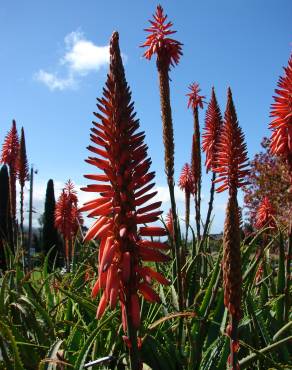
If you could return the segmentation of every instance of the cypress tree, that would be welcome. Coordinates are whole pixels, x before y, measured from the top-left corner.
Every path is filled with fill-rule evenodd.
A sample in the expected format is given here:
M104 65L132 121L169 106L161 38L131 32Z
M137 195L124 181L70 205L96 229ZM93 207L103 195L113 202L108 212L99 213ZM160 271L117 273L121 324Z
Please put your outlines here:
M50 179L47 184L45 203L44 215L43 220L43 249L46 256L49 251L54 245L54 248L50 255L50 265L51 267L55 259L57 252L60 257L61 252L61 248L57 230L55 227L54 221L55 207L55 203L54 184L52 179Z
M4 272L6 268L5 254L4 249L5 243L9 242L11 238L12 226L11 222L10 205L10 201L9 178L7 166L3 165L0 171L0 267Z

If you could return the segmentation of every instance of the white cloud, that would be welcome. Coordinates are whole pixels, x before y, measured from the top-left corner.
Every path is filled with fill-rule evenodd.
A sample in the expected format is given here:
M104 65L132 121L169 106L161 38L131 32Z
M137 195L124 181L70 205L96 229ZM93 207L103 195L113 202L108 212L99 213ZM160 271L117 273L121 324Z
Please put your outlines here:
M109 63L109 45L101 46L95 45L92 41L88 40L82 32L78 31L73 31L64 38L65 48L64 55L59 59L58 64L54 72L50 72L40 69L34 76L36 80L44 84L52 91L77 88L80 78L93 71L98 71Z
M86 40L84 36L81 32L77 31L78 32L72 32L65 37L65 43L67 51L63 58L62 57L61 63L68 66L70 70L80 74L86 74L91 71L99 70L101 67L106 66L109 62L109 46L97 46L92 41Z
M56 90L60 90L61 91L76 86L76 82L72 74L68 75L68 77L64 78L62 78L58 77L56 73L50 73L45 71L41 69L40 71L36 73L35 78L35 79L44 84L52 91Z

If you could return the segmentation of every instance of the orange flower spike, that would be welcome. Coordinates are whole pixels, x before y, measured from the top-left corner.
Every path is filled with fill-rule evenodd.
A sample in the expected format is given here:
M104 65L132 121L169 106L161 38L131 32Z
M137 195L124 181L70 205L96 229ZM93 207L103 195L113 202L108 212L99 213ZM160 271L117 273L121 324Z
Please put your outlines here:
M16 122L14 119L12 122L12 126L10 130L5 137L4 142L2 148L1 158L0 162L9 166L10 184L10 188L11 210L11 214L14 221L16 217L16 187L17 169L17 162L19 151L19 140L16 126Z
M145 58L150 60L154 54L157 54L157 64L162 63L168 67L176 65L179 63L179 60L182 55L182 46L183 44L173 39L168 36L177 32L170 29L174 24L171 22L166 22L167 18L167 15L165 15L162 7L158 4L156 12L153 16L153 20L148 20L151 24L150 28L145 29L145 31L150 33L147 37L146 42L140 47L148 47L148 48L143 55Z
M194 110L198 108L204 109L203 108L203 107L205 96L200 95L200 92L201 90L198 83L195 82L189 85L190 94L189 92L187 95L189 97L188 102L188 108L190 108L190 107Z
M173 239L174 231L173 218L172 211L170 208L169 211L166 216L165 221L165 223L169 234Z
M207 171L211 170L214 168L216 161L216 156L218 147L218 143L223 122L222 121L222 117L215 93L214 88L212 88L212 92L211 99L208 105L206 113L205 122L204 132L202 135L202 148L206 155L206 161L205 163Z
M185 193L185 217L186 227L187 229L189 225L190 207L190 195L194 193L195 187L193 175L191 167L187 162L183 167L181 173L179 180L179 186Z
M76 191L73 184L70 179L66 184L56 204L55 213L55 225L56 227L64 237L64 239L71 239L76 236L78 230L79 224L82 224L84 222L78 209L78 200Z
M183 166L179 180L179 186L181 189L182 190L191 194L194 192L194 181L191 169L191 166L187 163Z
M269 227L273 229L276 227L275 219L274 218L275 214L275 210L270 202L269 198L266 195L261 202L258 208L256 218L256 225L255 223L256 228L260 229L264 227Z
M24 194L24 190L25 182L29 180L29 168L26 151L25 136L23 126L21 130L21 135L19 151L17 161L17 172L21 190L20 191L20 226L22 234L23 234L23 223L24 219L23 212Z
M272 153L281 157L287 161L292 173L292 56L291 54L287 67L284 67L284 75L279 78L278 85L278 89L275 90L274 102L271 107L271 116L273 120L270 124L270 128L272 132L270 148Z
M26 181L28 181L29 177L29 168L26 151L25 136L23 126L21 130L21 135L19 151L17 161L17 168L18 176L20 184L22 187L24 186Z
M149 222L155 222L161 213L158 209L162 202L149 202L158 192L152 192L154 173L149 172L151 161L147 156L147 147L144 143L144 132L136 132L139 128L139 121L135 118L134 105L131 101L131 93L126 80L119 47L119 37L116 31L112 36L110 43L110 65L106 85L103 91L103 97L98 100L96 116L99 122L93 122L94 126L91 136L92 145L87 148L94 154L86 161L104 173L84 176L98 183L87 186L81 190L97 193L94 200L87 202L81 210L89 212L89 216L98 217L86 234L85 240L100 239L99 260L99 276L92 293L94 298L101 289L102 295L97 314L98 318L102 316L108 306L113 309L117 304L121 305L123 329L128 335L130 345L130 357L138 348L136 331L140 324L140 312L139 293L143 295L140 285L144 279L144 275L140 270L143 261L165 261L169 258L157 249L167 249L163 243L145 240L141 237L160 237L166 235L165 228L144 225ZM158 280L162 281L163 277L152 272Z
M218 174L218 178L214 181L217 183L223 183L215 190L219 193L229 188L229 193L237 193L237 189L247 184L245 180L244 180L248 173L247 167L248 165L247 151L242 130L239 126L230 88L228 90L228 96L227 105L224 118L224 122L218 144L214 171Z

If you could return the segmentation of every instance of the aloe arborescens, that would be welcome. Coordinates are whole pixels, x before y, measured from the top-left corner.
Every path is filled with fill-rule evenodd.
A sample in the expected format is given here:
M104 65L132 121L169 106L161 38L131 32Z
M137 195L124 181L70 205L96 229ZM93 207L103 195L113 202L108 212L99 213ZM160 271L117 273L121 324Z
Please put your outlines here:
M29 169L26 151L25 136L23 127L22 126L21 133L20 144L17 163L18 177L20 185L20 227L23 238L23 229L24 213L23 209L24 197L24 190L25 182L28 181L29 177Z
M270 129L272 130L271 143L270 147L272 153L282 158L288 164L290 179L290 191L292 191L292 54L288 62L288 66L284 68L285 74L279 78L278 85L278 89L275 90L276 94L274 97L275 102L272 104L271 111L272 122L270 124ZM288 321L289 313L291 304L290 289L291 280L290 271L291 267L292 241L292 212L291 210L288 240L288 249L286 267L285 299L285 320Z
M155 55L157 56L156 62L159 78L160 99L161 107L161 113L163 128L163 132L165 168L169 190L174 228L174 242L175 252L176 270L178 275L177 284L179 299L179 305L180 311L183 307L183 298L181 272L180 249L177 214L174 192L174 141L172 117L170 98L169 73L171 66L177 65L182 55L182 44L169 36L177 32L171 29L173 23L167 20L167 15L165 15L162 7L158 5L152 21L150 20L151 27L144 30L150 33L142 47L148 47L143 56L149 60Z
M138 349L137 332L140 325L140 302L139 293L147 300L151 302L159 302L160 298L153 289L150 280L154 279L163 284L169 283L163 276L151 268L142 265L142 261L152 261L159 262L169 260L161 251L169 248L164 243L147 240L142 237L166 236L167 232L164 228L155 226L139 226L147 223L157 221L162 212L158 209L162 202L157 202L145 205L158 192L150 190L154 187L154 172L149 172L151 161L147 156L147 146L144 142L144 132L137 131L139 127L139 121L135 118L134 105L131 101L131 93L126 80L119 47L119 37L116 31L112 36L110 43L110 67L102 98L98 100L98 111L95 115L99 121L93 123L91 138L93 144L87 148L95 155L86 161L105 173L86 175L87 178L98 182L87 186L84 190L90 192L99 193L99 197L85 204L82 210L89 211L89 216L98 217L85 236L85 240L100 239L99 256L99 276L92 290L93 297L97 296L99 289L103 292L98 306L97 317L101 317L108 305L113 309L119 301L122 312L122 321L124 330L127 335L125 341L129 345L131 369L136 370L141 368Z
M231 339L231 348L230 363L233 370L238 369L238 362L237 357L238 343L237 330L241 314L242 279L241 264L240 241L239 214L239 210L237 200L237 189L246 184L245 178L248 173L247 166L247 154L246 145L244 141L244 134L239 126L230 88L228 90L228 97L223 126L219 141L216 162L215 170L218 174L218 178L215 183L222 183L216 190L218 193L228 189L229 195L226 211L224 230L223 244L224 248L223 253L223 275L224 297L224 303L229 312L231 320L227 332Z
M2 148L1 162L8 165L9 169L10 189L10 198L11 216L15 228L16 222L16 189L17 167L17 162L19 150L19 140L15 120L12 121L12 126L10 130L7 134L4 141Z
M192 146L191 163L194 182L194 190L195 204L196 218L197 240L201 240L201 233L200 229L201 225L201 180L202 176L201 161L201 151L200 136L199 113L199 108L203 109L204 98L206 97L200 95L200 89L198 83L193 83L189 86L190 92L187 94L188 98L188 107L192 109L194 122L194 128L192 142Z

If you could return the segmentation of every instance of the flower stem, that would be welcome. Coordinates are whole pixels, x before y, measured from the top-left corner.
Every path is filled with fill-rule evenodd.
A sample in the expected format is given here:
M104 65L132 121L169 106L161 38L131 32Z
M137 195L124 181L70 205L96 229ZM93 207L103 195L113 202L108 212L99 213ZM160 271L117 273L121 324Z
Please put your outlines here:
M169 189L170 197L174 228L174 241L176 265L177 277L177 286L179 305L179 310L183 310L183 302L182 279L181 270L180 249L180 245L178 229L178 223L176 209L176 205L174 193L174 140L171 109L170 102L170 94L169 83L168 66L165 66L164 63L159 63L158 67L160 91L161 109L163 128L163 137L165 153L165 170Z

